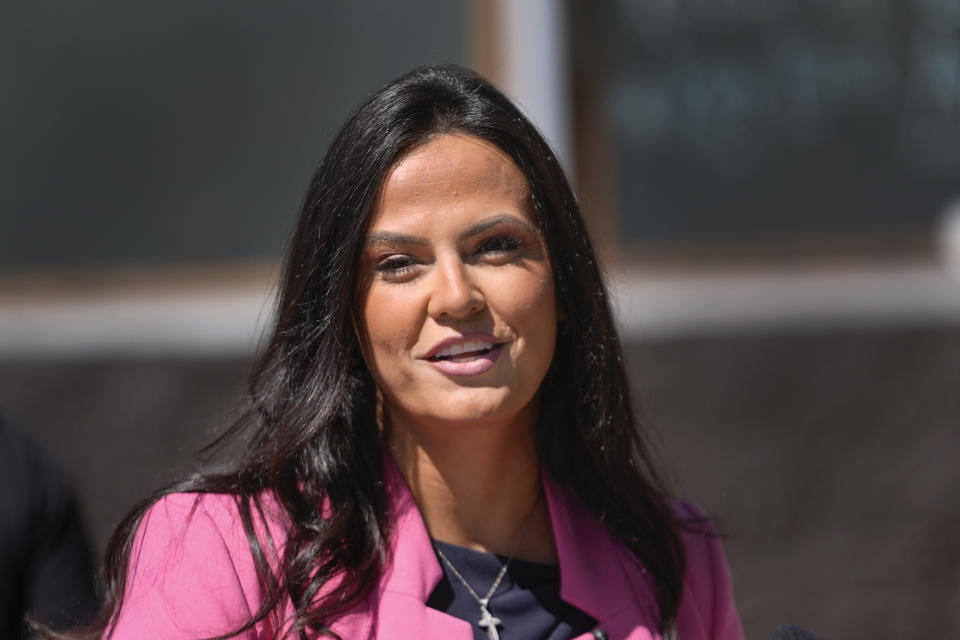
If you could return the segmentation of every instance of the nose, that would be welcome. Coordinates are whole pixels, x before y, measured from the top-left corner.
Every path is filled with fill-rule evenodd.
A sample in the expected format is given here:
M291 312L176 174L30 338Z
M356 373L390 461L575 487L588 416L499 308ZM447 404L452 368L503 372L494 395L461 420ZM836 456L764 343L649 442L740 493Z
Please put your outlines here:
M434 275L428 308L428 313L437 320L466 318L474 314L485 306L485 300L482 292L472 277L466 265L460 259L438 260Z

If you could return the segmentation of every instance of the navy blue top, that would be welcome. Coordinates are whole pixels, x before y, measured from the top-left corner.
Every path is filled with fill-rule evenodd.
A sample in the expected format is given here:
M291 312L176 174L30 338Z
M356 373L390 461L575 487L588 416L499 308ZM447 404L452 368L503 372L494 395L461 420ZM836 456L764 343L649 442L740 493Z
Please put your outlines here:
M501 640L568 640L591 630L597 624L590 616L562 600L560 596L560 573L559 566L514 559L496 591L491 597L488 609L491 615L503 621L498 630ZM488 640L487 632L477 624L481 616L479 604L450 570L443 561L437 558L445 574L427 601L427 606L447 613L471 623L475 640ZM453 564L475 592L481 597L486 594L506 560L505 557L478 551L446 543L433 542Z

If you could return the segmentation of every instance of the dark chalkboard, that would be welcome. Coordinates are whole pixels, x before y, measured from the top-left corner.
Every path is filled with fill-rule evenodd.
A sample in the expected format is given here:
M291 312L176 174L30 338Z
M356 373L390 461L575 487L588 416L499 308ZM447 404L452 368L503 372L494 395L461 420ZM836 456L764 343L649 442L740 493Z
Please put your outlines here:
M2 3L0 19L0 269L133 265L271 259L280 253L310 173L342 119L370 92L414 65L444 60L464 62L464 2L441 0L337 2L260 1L198 2L183 0L157 2L44 0L40 2Z
M576 12L584 19L573 29L574 59L598 73L603 111L614 141L618 209L616 215L623 243L639 245L735 241L790 237L881 236L929 232L945 207L960 194L960 2L949 0L699 0L687 2L575 2Z

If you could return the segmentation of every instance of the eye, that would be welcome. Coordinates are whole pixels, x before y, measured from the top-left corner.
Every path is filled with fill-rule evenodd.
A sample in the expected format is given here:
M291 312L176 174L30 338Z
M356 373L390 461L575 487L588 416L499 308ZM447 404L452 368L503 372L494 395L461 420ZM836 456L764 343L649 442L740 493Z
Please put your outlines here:
M477 248L476 253L507 253L515 251L526 246L524 242L518 238L506 235L494 236L483 240Z
M416 262L411 256L403 255L395 255L384 258L373 265L373 271L387 277L398 277L406 274L415 267Z

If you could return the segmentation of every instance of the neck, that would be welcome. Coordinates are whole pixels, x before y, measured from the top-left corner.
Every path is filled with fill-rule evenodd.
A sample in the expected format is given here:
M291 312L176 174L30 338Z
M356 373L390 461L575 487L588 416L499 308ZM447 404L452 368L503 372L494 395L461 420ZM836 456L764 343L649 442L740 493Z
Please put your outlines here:
M471 426L444 425L429 427L413 424L402 416L390 415L388 440L392 454L413 495L431 537L437 540L489 552L540 562L556 562L556 555L547 506L541 492L540 472L533 438L532 419L518 424Z

